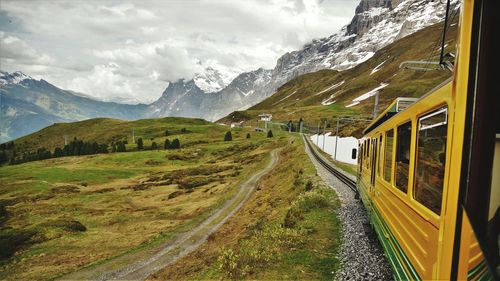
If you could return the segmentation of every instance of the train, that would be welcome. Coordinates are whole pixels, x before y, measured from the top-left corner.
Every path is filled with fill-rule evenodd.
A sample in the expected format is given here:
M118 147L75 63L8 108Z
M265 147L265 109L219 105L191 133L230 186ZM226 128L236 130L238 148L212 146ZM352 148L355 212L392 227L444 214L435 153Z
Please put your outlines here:
M497 1L462 0L461 4L455 60L452 77L418 99L398 98L365 128L358 149L358 164L357 189L369 215L371 223L393 269L395 278L399 280L499 280L500 176L500 107L498 87L495 80L497 73L492 59L499 48L493 29L500 26L494 5Z

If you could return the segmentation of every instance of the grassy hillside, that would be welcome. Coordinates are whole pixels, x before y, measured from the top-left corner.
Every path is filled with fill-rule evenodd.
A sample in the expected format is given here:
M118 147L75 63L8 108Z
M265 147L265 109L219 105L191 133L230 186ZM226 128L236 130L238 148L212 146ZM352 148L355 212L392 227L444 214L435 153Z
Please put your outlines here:
M383 83L388 85L380 90L379 105L379 113L397 97L420 97L437 85L451 76L451 71L444 70L417 71L398 68L403 61L413 60L438 61L443 24L441 23L429 27L397 41L376 52L374 56L367 61L351 69L344 71L324 70L299 76L280 87L275 94L258 104L245 111L233 113L219 121L227 123L238 121L255 122L258 114L264 112L273 114L273 119L283 121L304 119L306 123L314 127L320 119L328 119L331 123L335 116L355 115L370 118L373 111L374 98L368 98L353 106L346 108L356 98L378 87ZM457 26L454 22L448 29L446 41L446 52L454 51ZM367 124L358 123L344 128L344 134L359 134L360 129Z
M336 214L339 202L334 191L323 183L317 174L315 168L304 151L304 144L299 134L291 134L294 136L283 148L280 154L281 160L278 165L259 185L257 190L243 208L218 231L209 237L208 241L196 251L152 276L149 280L223 280L227 279L270 280L294 279L303 280L332 280L339 267L338 256L341 226Z
M15 146L18 153L26 151L35 151L37 148L44 147L51 151L58 147L63 147L65 142L65 136L68 143L75 137L85 141L95 141L99 143L110 143L123 140L128 141L127 151L136 147L132 143L132 130L135 130L135 140L142 138L145 142L145 146L149 146L153 140L158 144L162 145L165 138L165 132L167 129L169 134L168 139L177 138L181 139L181 144L186 145L196 142L198 138L204 138L208 132L208 137L213 136L215 141L215 135L228 131L227 127L214 124L205 120L185 118L167 117L168 118L150 119L144 119L133 121L128 121L106 118L87 119L83 121L67 123L58 123L47 127L39 131L15 140L14 141Z
M170 239L176 234L190 228L205 218L236 191L239 183L259 169L268 160L268 150L287 144L278 131L270 140L264 133L252 132L248 129L233 130L233 141L223 142L224 134L229 128L199 120L166 118L129 122L107 119L97 119L65 124L58 124L16 141L17 149L32 149L41 144L51 147L62 144L61 135L103 142L116 138L130 138L131 128L136 128L136 135L147 139L145 146L149 145L151 137L162 144L165 128L174 136L181 139L182 148L177 150L156 150L64 157L0 167L0 276L1 280L44 280L122 255L147 249ZM130 151L136 146L129 143ZM246 138L247 133L251 133L251 138Z

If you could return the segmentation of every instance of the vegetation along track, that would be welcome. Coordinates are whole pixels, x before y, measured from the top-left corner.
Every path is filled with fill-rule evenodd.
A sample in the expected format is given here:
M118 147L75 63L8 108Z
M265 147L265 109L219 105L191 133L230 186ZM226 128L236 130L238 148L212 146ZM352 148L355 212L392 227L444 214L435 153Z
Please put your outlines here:
M209 235L213 233L217 230L233 215L238 211L249 198L256 186L260 178L274 168L278 161L278 153L279 149L274 149L271 153L271 159L266 167L252 175L248 180L241 184L237 193L220 208L204 221L193 229L176 237L174 240L157 248L156 251L147 257L127 264L126 262L118 260L111 261L95 268L84 269L60 278L62 280L144 280L149 276L190 253L205 242Z
M331 165L325 160L323 158L316 150L313 146L308 138L304 135L303 134L304 139L310 150L312 154L315 158L322 166L350 188L353 192L358 193L356 186L356 181L352 179L343 173L344 172L339 171Z

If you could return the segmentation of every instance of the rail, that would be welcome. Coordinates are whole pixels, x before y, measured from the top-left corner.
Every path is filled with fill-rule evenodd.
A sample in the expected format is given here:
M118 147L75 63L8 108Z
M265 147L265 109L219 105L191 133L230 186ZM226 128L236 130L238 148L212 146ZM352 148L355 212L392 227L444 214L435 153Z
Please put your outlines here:
M354 193L358 194L358 192L356 186L356 181L355 181L347 176L343 173L339 171L327 162L316 150L311 143L311 141L304 135L303 135L305 142L307 145L312 154L315 158L323 167L351 189Z

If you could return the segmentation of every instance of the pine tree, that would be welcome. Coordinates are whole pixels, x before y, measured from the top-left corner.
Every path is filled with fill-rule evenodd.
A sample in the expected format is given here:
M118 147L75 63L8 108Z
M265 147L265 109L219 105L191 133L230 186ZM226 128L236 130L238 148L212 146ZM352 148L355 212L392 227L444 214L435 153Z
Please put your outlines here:
M117 148L115 143L113 143L112 146L112 151L113 153L117 151Z
M171 144L171 148L174 149L180 149L181 145L180 144L179 138L178 140L177 138L173 140Z
M157 148L157 143L153 141L151 146L151 150L156 150Z
M165 134L163 135L167 136L171 135L169 134L169 130L165 130Z
M55 147L54 154L53 156L56 157L62 157L63 155L63 150L61 148L57 147L56 149Z
M143 143L142 137L141 139L140 137L137 141L137 148L138 150L142 150L144 148Z
M232 136L231 131L227 131L224 137L224 141L232 141Z
M126 150L125 143L121 141L120 140L117 144L117 152L126 152Z
M169 139L165 139L164 145L164 149L169 149L171 148L171 144Z
M269 130L267 134L268 139L269 138L272 138L273 136L273 134L271 130Z
M248 139L252 138L251 137L250 133L247 133L246 138Z

